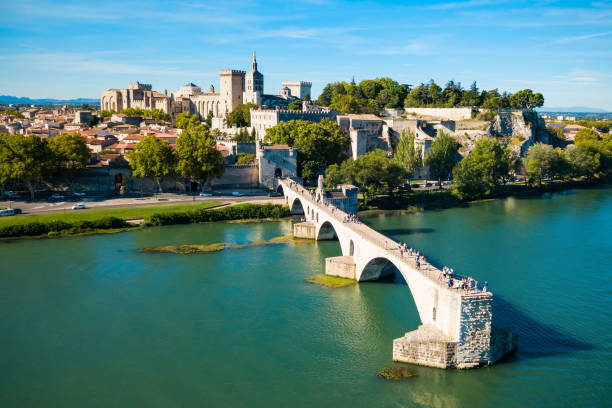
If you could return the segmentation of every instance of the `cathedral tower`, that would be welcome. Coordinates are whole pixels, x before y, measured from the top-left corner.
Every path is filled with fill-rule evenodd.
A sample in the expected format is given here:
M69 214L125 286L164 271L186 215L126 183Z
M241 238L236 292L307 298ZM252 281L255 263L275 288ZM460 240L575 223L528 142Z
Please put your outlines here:
M249 102L256 103L261 103L261 98L263 94L264 90L264 79L263 75L258 71L255 50L253 53L252 70L246 74L245 79L245 93L243 99L245 103Z

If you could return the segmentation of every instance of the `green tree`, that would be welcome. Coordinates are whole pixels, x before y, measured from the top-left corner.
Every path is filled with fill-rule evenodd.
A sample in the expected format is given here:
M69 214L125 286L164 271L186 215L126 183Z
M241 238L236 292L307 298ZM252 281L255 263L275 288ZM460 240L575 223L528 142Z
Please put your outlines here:
M254 134L249 134L248 130L246 128L243 128L231 139L239 143L255 143L255 139Z
M161 181L168 175L174 172L176 167L176 156L174 151L167 141L161 140L154 136L144 136L139 143L135 146L134 150L127 153L127 157L134 177L144 178L145 177L154 179L157 183L159 192L163 191Z
M377 149L360 156L355 160L349 158L339 165L333 165L328 168L326 174L326 182L329 187L344 183L349 183L358 186L364 195L364 199L367 203L378 194L386 190L389 195L393 195L394 190L406 182L407 173L406 169L395 160L389 159L384 151Z
M530 146L524 159L530 183L541 185L543 179L548 177L553 178L564 173L564 157L550 145L542 143L535 143L534 145Z
M250 112L251 108L255 109L259 109L261 105L250 103L240 104L227 116L226 122L228 126L244 127L248 127L251 125Z
M582 129L575 135L575 145L583 149L594 158L597 155L599 155L599 168L597 169L597 173L607 174L612 171L612 135L608 134L601 134L591 129Z
M422 159L422 151L416 148L414 143L415 137L414 133L403 131L399 139L394 157L398 164L402 165L406 171L406 176L410 179L423 167Z
M103 119L109 118L114 114L118 113L117 112L113 110L101 110L99 113L99 117Z
M142 109L138 108L134 108L130 107L131 108L126 108L122 110L121 109L121 114L131 117L140 117L144 116L144 112Z
M568 145L565 150L565 155L570 166L570 174L574 177L580 177L585 176L590 179L597 171L600 165L599 159L600 155L599 153L591 154L584 148L573 145Z
M42 180L44 175L51 166L51 154L45 143L41 140L39 136L33 135L24 136L22 135L5 135L3 138L3 147L0 152L3 156L0 160L3 164L3 172L8 173L4 176L8 179L23 182L29 190L31 199L35 198L35 188Z
M18 110L13 109L9 109L1 112L4 113L15 118L22 119L24 119L25 118L23 114Z
M245 153L241 152L236 155L236 160L235 165L245 165L249 164L254 161L256 157L255 154Z
M154 108L150 110L146 110L143 112L144 116L152 119L158 121L170 121L170 116L165 112L162 109Z
M440 130L439 129L437 136L432 143L430 148L425 157L424 163L428 165L430 176L435 179L438 179L440 188L441 188L441 181L449 176L453 168L459 144L447 134Z
M182 129L186 129L202 125L199 116L195 114L191 115L186 112L176 115L175 120L175 127Z
M336 94L333 98L329 106L331 110L336 110L344 114L357 113L362 113L362 106L359 100L350 95L344 94Z
M289 103L288 108L290 110L297 111L301 111L302 109L302 100L298 99L296 99Z
M510 167L510 152L508 148L499 144L498 139L486 137L477 140L473 150L457 164L453 170L453 191L461 200L475 199L488 195L500 185L502 181L508 174Z
M337 124L328 119L323 119L320 123L298 120L287 122L282 122L266 131L266 141L275 144L286 144L298 150L298 171L304 179L311 181L318 175L321 169L333 164L339 163L347 157L346 153L350 142L348 136L341 132Z
M58 175L70 178L74 177L79 172L85 169L91 154L84 138L77 134L72 134L62 133L55 137L48 139L46 143L50 154L50 168Z
M205 120L206 125L210 128L212 127L212 123L213 113L211 110L210 113L209 111Z
M177 172L183 177L187 177L198 182L201 188L203 186L214 178L219 178L224 174L223 158L221 154L215 147L216 143L215 139L211 136L208 129L202 125L198 127L190 128L183 131L177 140L176 145L176 152L178 161L177 166Z
M527 109L531 110L537 107L543 106L544 102L544 97L539 93L535 93L535 95L531 89L524 89L510 96L511 107L515 109Z

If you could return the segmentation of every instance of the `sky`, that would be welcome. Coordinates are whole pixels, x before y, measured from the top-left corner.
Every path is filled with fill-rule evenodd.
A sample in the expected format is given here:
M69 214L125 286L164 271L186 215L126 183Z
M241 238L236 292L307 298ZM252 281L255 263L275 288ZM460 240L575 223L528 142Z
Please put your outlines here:
M222 69L249 70L253 51L257 52L258 68L264 75L266 93L278 94L282 80L301 80L313 82L312 93L315 98L327 82L389 77L401 83L416 85L433 79L442 86L451 78L468 88L475 79L480 88L512 92L526 88L543 93L546 107L585 106L612 110L612 0L588 1L565 1L543 0L521 1L492 0L382 1L305 0L261 1L237 0L196 1L192 0L102 1L0 0L0 94L38 98L99 98L101 90L124 87L136 81L152 84L155 90L173 92L185 83L192 82L207 90L211 83L218 89L218 71Z

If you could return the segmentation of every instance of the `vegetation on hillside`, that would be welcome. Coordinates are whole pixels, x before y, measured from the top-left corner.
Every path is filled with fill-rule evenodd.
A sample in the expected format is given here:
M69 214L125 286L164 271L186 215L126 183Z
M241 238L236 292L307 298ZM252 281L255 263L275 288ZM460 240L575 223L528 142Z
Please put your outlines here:
M464 89L460 82L449 80L443 88L433 80L428 83L424 83L412 88L408 85L399 83L389 78L378 78L370 80L364 80L357 84L353 81L349 83L342 81L327 84L317 101L319 105L326 106L344 113L371 113L378 114L385 108L420 107L480 107L493 110L508 109L532 109L544 105L544 97L539 93L535 93L529 89L524 89L513 94L505 92L501 93L496 89L490 90L479 90L475 81L468 89Z
M299 175L311 183L328 166L342 162L347 157L346 153L350 144L348 136L342 132L337 124L328 119L323 119L320 123L298 120L287 122L282 122L271 128L267 129L265 138L266 142L278 144L285 144L298 150L297 162Z

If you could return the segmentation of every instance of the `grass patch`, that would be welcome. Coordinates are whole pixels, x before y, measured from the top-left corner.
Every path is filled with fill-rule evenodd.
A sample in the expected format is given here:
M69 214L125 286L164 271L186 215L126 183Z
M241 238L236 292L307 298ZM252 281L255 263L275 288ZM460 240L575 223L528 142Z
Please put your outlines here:
M316 284L324 286L330 288L338 288L346 286L353 284L357 282L355 279L344 278L340 277L323 274L317 275L309 278L305 278L305 281Z
M243 244L231 243L192 244L182 245L172 245L148 247L139 249L138 252L167 253L185 254L202 253L208 253L217 252L226 249L240 249L267 245L290 244L313 243L316 241L311 240L296 238L290 235L285 236L281 236L266 240L258 240Z
M106 208L79 210L66 210L66 212L59 212L47 214L27 214L9 217L0 217L0 226L13 225L21 225L36 222L44 223L60 221L66 222L87 221L93 221L107 217L113 217L123 219L142 219L160 212L182 212L192 210L200 210L218 206L224 204L223 202L206 202L202 203L198 203L163 205L135 206L116 208Z
M403 379L414 377L417 375L409 371L405 368L397 366L392 366L390 367L386 367L379 371L377 374L378 377L384 378L387 380L392 380L397 381Z

